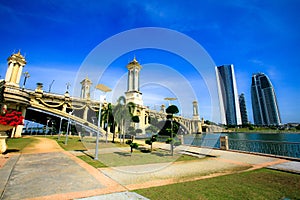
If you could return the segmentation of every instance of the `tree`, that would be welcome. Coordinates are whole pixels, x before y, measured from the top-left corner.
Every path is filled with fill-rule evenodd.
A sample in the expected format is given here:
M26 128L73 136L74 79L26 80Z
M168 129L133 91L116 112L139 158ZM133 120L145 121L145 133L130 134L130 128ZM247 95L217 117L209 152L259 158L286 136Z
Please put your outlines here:
M139 145L140 144L135 143L134 144L132 140L127 140L126 143L127 144L130 146L131 150L131 155L133 153L133 149L137 149Z
M146 140L145 141L146 144L151 145L151 153L153 149L153 143L157 141L157 135L153 135L150 139Z
M114 108L113 111L113 115L116 123L120 126L121 134L123 137L123 143L125 143L125 125L127 121L130 121L131 117L130 113L129 112L127 107L126 106L126 100L124 96L120 96L117 102L117 104Z
M111 125L113 122L112 107L111 103L108 103L106 108L101 111L103 111L102 114L102 120L104 120L105 121L107 125L106 126L106 144L107 142L108 133L110 130ZM113 135L113 141L114 139L114 133Z
M179 108L178 110L177 106L173 105L171 105L166 109L166 113L168 114L167 118L170 120L171 124L170 130L171 138L170 144L171 146L171 154L173 157L174 153L174 148L173 144L174 146L173 133L173 115L178 113L179 112Z
M172 118L174 116L172 115L179 113L179 111L178 107L174 105L170 105L166 110L166 113L171 115Z
M146 128L146 132L155 133L157 133L159 129L155 126L153 125L151 125Z

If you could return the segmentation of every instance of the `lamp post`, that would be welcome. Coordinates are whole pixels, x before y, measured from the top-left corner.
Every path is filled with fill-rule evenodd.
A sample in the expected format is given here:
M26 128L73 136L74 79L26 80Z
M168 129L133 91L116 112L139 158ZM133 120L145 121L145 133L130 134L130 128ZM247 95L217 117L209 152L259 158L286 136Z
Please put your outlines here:
M58 142L60 140L61 132L62 122L63 118L61 116L60 121L59 130L58 134L59 134L58 138Z
M171 105L171 101L176 100L178 99L174 97L167 97L163 99L168 101L169 107Z
M24 90L27 78L31 77L30 76L30 75L27 71L23 73L24 76L23 89Z
M52 80L51 84L49 86L49 91L48 91L50 94L52 86L55 80Z
M68 140L68 136L70 123L70 115L72 115L73 111L69 112L68 122L67 125L67 129L65 141L65 145L67 145Z
M95 155L94 160L98 160L98 148L99 144L100 126L101 113L102 101L101 97L102 97L104 101L105 98L105 94L104 95L104 96L100 96L99 108L98 119L98 126L96 140ZM107 93L105 92L110 92L111 90L110 88L102 84L97 84L95 88L105 93Z
M50 120L49 118L46 122L46 126L45 135L44 136L48 135L47 134L48 129L48 125L50 121Z

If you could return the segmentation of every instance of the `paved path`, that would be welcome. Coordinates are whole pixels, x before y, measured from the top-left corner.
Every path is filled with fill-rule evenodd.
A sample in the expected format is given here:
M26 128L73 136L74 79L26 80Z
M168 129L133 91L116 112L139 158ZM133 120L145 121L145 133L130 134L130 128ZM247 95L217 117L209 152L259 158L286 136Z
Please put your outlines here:
M175 149L178 152L185 152L200 155L209 155L210 157L193 161L185 162L176 162L127 166L115 167L96 169L85 163L69 152L63 151L55 141L41 137L36 138L40 141L24 149L24 153L3 155L8 158L1 157L3 161L0 168L0 185L1 199L90 199L109 199L113 198L122 199L141 199L142 197L134 193L128 192L128 190L164 185L179 182L203 179L221 175L260 168L267 167L283 170L299 168L299 162L291 162L281 159L241 153L208 149L204 148L182 146ZM122 148L101 150L102 153L111 153L125 150ZM165 148L169 148L169 145L159 144L155 147Z
M62 150L56 142L46 138L38 137L39 142L24 149L25 153L12 155L5 165L1 168L0 173L1 199L70 199L109 193L115 192L126 191L126 189L114 181L108 178L97 170L74 156L68 152Z

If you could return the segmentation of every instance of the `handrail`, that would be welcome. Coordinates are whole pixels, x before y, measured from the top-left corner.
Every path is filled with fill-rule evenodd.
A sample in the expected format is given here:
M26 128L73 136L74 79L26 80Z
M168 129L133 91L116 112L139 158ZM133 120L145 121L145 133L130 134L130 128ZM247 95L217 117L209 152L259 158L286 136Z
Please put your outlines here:
M229 140L239 141L243 141L256 142L271 143L285 143L296 144L300 144L300 142L296 142L282 141L265 140L253 140L239 139L234 139L230 138Z

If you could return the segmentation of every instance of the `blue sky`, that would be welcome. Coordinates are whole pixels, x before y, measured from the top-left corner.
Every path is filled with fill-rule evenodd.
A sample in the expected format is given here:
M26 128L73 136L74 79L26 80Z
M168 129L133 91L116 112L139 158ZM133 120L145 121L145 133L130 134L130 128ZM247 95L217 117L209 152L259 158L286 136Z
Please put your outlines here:
M44 82L44 90L48 91L50 83L55 80L50 91L57 93L64 93L67 81L71 83L71 89L76 87L73 83L79 69L90 54L100 43L121 32L142 27L159 27L174 30L186 35L200 44L210 56L216 65L229 64L234 64L238 89L239 93L245 93L249 119L253 122L251 105L250 88L252 73L263 72L269 76L277 94L279 108L283 122L300 122L300 107L297 101L300 97L300 78L300 62L299 58L300 46L300 32L299 13L300 1L294 0L279 0L245 1L239 0L221 1L217 0L207 1L157 1L145 1L139 0L117 1L111 0L103 1L63 0L59 1L29 0L0 0L0 74L3 79L7 67L6 60L8 56L20 49L22 54L26 56L27 64L24 70L29 72L31 76L27 81L26 87L34 89L37 82ZM209 93L202 80L186 60L179 58L167 52L145 49L124 54L114 61L103 76L104 83L117 90L125 89L126 75L126 65L135 55L142 65L149 66L142 68L149 80L141 89L143 93L145 103L151 108L157 107L164 102L163 97L173 95L175 91L170 91L166 86L177 83L181 76L185 77L185 82L199 89L195 91L199 102L200 115L206 119L211 119L211 107ZM190 116L192 110L191 104L183 106L178 100L183 115ZM157 75L166 73L170 76L166 83ZM123 93L115 93L107 96L109 100L116 101L113 97ZM159 84L149 84L151 76L155 77ZM161 74L159 69L164 69ZM94 97L98 96L96 91Z

